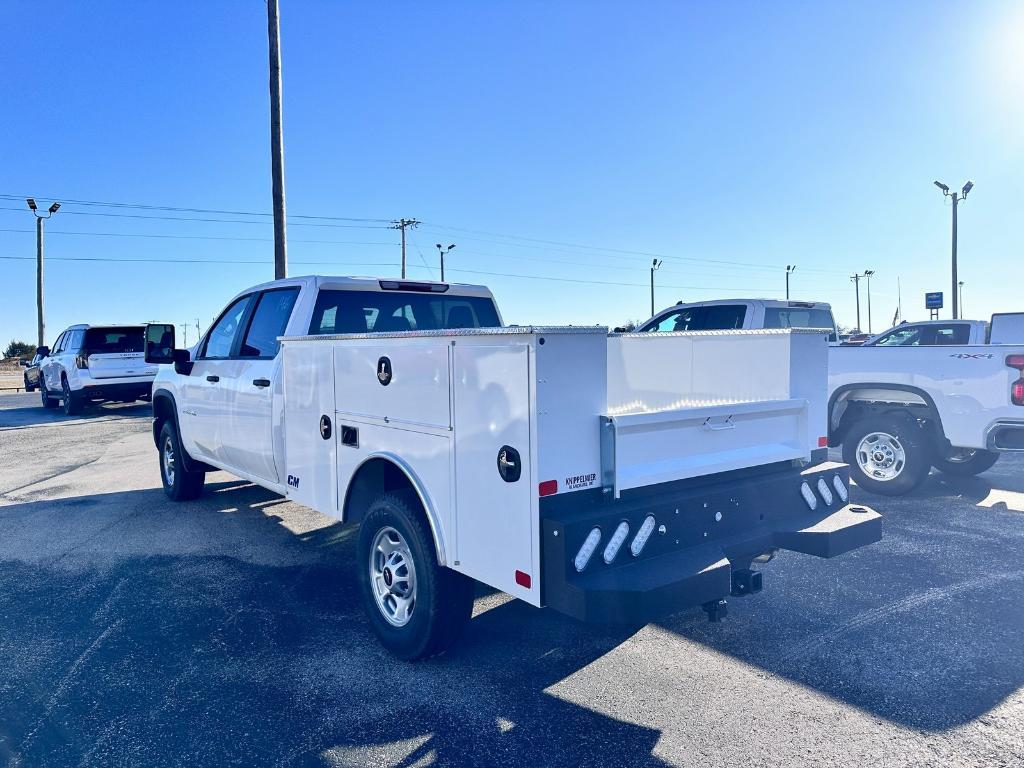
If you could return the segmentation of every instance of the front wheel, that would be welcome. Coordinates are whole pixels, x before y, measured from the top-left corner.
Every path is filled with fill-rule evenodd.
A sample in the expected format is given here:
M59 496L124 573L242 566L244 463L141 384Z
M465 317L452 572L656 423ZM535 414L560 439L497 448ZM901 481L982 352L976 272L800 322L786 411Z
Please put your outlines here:
M365 609L374 632L382 644L395 656L408 661L417 660L442 653L456 641L471 613L473 600L473 580L439 564L431 533L415 499L411 494L385 493L372 502L360 527L357 546L357 573Z
M197 498L201 493L205 480L205 472L201 470L188 470L183 459L184 453L175 426L171 421L166 421L161 430L159 440L159 451L161 478L165 493L173 501L185 501Z
M922 483L927 476L931 465L931 456L919 427L912 420L896 417L875 416L866 418L852 425L843 441L843 456L857 485L870 492L892 496L908 493Z
M958 476L971 476L976 475L989 469L995 464L999 457L998 453L980 449L953 448L945 456L934 459L932 463L935 468L943 473Z

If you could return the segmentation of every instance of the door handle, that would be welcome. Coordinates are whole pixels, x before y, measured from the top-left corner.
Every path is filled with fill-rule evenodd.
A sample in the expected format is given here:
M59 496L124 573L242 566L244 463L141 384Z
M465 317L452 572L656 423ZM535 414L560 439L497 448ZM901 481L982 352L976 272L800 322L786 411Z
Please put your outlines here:
M265 378L258 378L253 380L253 385L260 388L264 388L269 387L271 382Z
M219 381L220 377L216 375L209 375L206 377L206 381L215 383Z

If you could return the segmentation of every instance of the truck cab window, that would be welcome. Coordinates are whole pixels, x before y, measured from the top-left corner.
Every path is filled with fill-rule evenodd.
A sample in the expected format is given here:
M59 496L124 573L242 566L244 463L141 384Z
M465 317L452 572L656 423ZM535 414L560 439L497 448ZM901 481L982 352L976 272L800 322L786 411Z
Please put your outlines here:
M704 315L698 328L690 330L734 330L743 328L747 308L743 305L712 305L704 307Z
M284 332L299 292L298 288L268 291L260 295L259 302L254 312L239 353L241 357L271 358L276 355L279 347L278 339Z
M673 311L666 315L656 322L642 329L645 332L665 333L697 330L700 323L700 319L703 315L702 308L696 307Z
M909 326L907 327L898 329L879 339L875 344L878 346L917 346L921 344L921 327L917 326Z
M251 295L239 299L226 310L211 330L204 347L201 357L208 359L222 359L230 357L236 335L252 299Z
M485 297L447 297L437 294L407 292L343 290L325 289L319 293L310 324L309 334L342 334L376 332L389 332L490 327L500 327L498 315L492 299Z

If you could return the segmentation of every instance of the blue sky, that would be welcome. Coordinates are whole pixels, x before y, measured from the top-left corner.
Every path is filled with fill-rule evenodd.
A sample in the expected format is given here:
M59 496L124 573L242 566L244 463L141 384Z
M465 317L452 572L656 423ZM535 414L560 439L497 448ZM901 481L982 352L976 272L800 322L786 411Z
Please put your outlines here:
M666 257L658 279L658 303L747 295L783 297L785 264L794 262L793 297L831 301L842 324L854 324L853 272L871 268L875 331L892 319L900 277L905 317L922 318L924 291L949 289L949 209L931 180L977 185L960 212L960 269L967 317L1021 308L1024 177L1024 6L1011 2L939 3L570 2L348 3L281 0L287 193L289 214L385 220L411 216L425 222L410 239L411 277L437 276L435 242L458 243L447 263L449 279L491 285L509 322L615 324L649 315L648 269L653 253ZM0 308L0 337L35 340L33 221L21 197L269 213L270 184L265 3L226 1L203 3L7 3L3 10L0 195L0 263L5 291ZM47 340L69 323L158 319L206 324L234 292L273 276L270 218L65 204L47 227ZM395 275L399 261L398 235L377 223L295 218L289 226L291 273Z

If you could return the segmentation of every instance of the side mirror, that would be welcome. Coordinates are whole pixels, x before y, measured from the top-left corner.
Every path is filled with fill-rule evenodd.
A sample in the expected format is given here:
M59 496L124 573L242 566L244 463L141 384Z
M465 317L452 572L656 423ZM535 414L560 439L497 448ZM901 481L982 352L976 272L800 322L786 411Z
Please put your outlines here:
M175 362L174 356L175 346L175 326L171 324L147 324L145 332L145 362L152 364L170 364Z
M39 358L44 358L48 356L50 352L50 348L46 346L39 346L37 349L37 354L41 357Z

